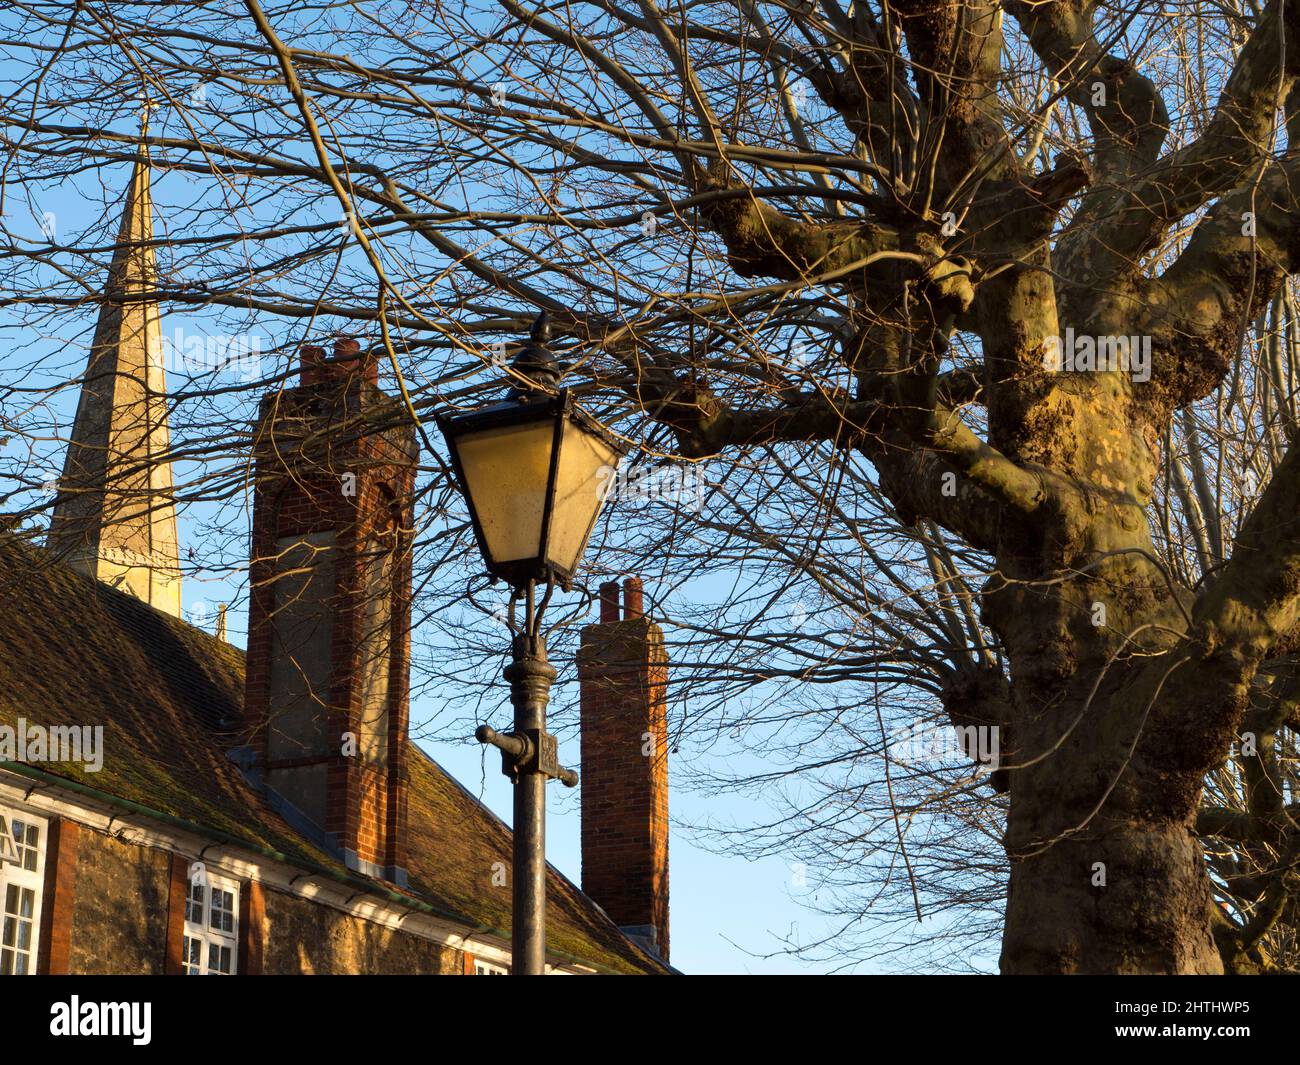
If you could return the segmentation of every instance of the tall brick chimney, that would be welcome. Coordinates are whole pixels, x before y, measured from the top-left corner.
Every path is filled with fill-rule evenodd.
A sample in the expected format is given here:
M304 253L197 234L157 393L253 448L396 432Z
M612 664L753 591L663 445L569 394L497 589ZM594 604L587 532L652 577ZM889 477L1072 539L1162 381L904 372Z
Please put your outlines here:
M644 616L641 580L629 577L622 587L622 611L618 581L602 583L600 594L600 622L583 628L579 658L581 689L581 829L583 889L623 931L668 961L669 949L668 804L666 699L667 661L660 627Z
M254 494L245 711L251 731L255 767L273 802L338 853L350 868L400 884L406 881L405 831L408 781L409 647L413 489L418 450L414 432L393 400L377 387L377 362L362 356L357 340L337 340L332 360L317 346L302 349L299 385L265 396L261 404L254 445Z

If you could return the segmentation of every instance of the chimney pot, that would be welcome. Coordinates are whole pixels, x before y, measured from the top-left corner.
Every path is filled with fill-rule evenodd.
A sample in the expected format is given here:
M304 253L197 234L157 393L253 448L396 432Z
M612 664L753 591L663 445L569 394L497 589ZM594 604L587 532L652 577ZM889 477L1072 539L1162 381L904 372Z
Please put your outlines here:
M624 617L628 620L640 618L644 615L643 592L643 585L641 579L636 577L629 577L624 583Z
M315 383L323 378L325 374L325 352L323 347L312 345L305 345L300 350L300 383L306 385Z
M341 376L349 376L360 371L365 380L378 387L379 366L377 357L370 353L363 352L361 343L358 339L349 337L338 337L334 343L335 360L338 365L338 371Z
M301 348L300 365L300 384L305 385L317 384L330 380L345 380L359 370L370 383L378 385L378 360L363 354L361 344L357 339L348 337L335 338L333 346L333 358L327 358L323 347L318 345L306 345Z
M602 583L600 587L600 623L607 624L618 622L620 616L619 603L619 585L617 581L608 581Z

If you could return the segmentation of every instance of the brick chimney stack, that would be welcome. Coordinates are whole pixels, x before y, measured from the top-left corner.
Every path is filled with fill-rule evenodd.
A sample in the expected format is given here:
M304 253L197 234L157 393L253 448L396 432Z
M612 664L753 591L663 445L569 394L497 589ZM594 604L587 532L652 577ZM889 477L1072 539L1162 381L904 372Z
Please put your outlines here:
M245 708L257 771L273 802L338 854L349 868L400 884L405 883L405 829L408 779L409 645L413 490L418 450L414 433L391 398L377 388L378 368L355 340L339 339L330 360L319 346L302 348L299 385L266 395L261 404L254 445L255 476Z
M583 889L623 931L668 961L669 953L668 801L666 696L667 664L660 627L645 617L641 580L629 577L622 586L622 610L618 581L605 582L600 588L600 622L583 628L579 658L581 689L581 828Z

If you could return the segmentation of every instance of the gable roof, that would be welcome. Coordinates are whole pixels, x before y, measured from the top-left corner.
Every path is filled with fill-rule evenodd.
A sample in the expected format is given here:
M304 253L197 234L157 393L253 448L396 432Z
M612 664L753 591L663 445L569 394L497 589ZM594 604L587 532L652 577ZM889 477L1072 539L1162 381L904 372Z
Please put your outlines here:
M92 774L76 763L41 763L41 771L219 834L301 864L356 878L339 860L293 828L248 781L229 755L243 740L232 728L242 719L244 652L190 625L73 570L10 531L0 534L0 724L104 725L104 768ZM412 741L408 811L408 889L374 880L377 893L406 895L455 923L509 937L510 893L488 887L494 862L510 863L511 834L504 824ZM548 866L548 952L604 970L629 973L666 972L668 968L635 945L566 878Z

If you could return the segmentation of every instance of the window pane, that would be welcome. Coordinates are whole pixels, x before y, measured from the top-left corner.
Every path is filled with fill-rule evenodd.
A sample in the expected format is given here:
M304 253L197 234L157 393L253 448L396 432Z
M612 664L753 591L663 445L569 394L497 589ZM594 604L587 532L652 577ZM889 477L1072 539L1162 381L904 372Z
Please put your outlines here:
M196 975L201 974L201 941L187 936L183 940L183 949L182 958L184 975Z
M3 926L0 930L0 942L6 959L2 971L9 974L26 975L31 969L33 947L35 894L34 890L10 884L6 886L3 917Z
M208 954L208 974L226 975L230 974L231 964L231 955L230 948L209 943Z
M211 929L227 932L232 932L234 928L234 917L233 910L234 902L232 893L215 888L212 892L212 905L210 923Z
M191 883L187 899L186 920L201 925L203 920L205 888L201 883Z
M16 856L19 866L28 871L35 871L37 867L37 854L39 842L39 826L14 819L11 823L12 838L16 848Z

